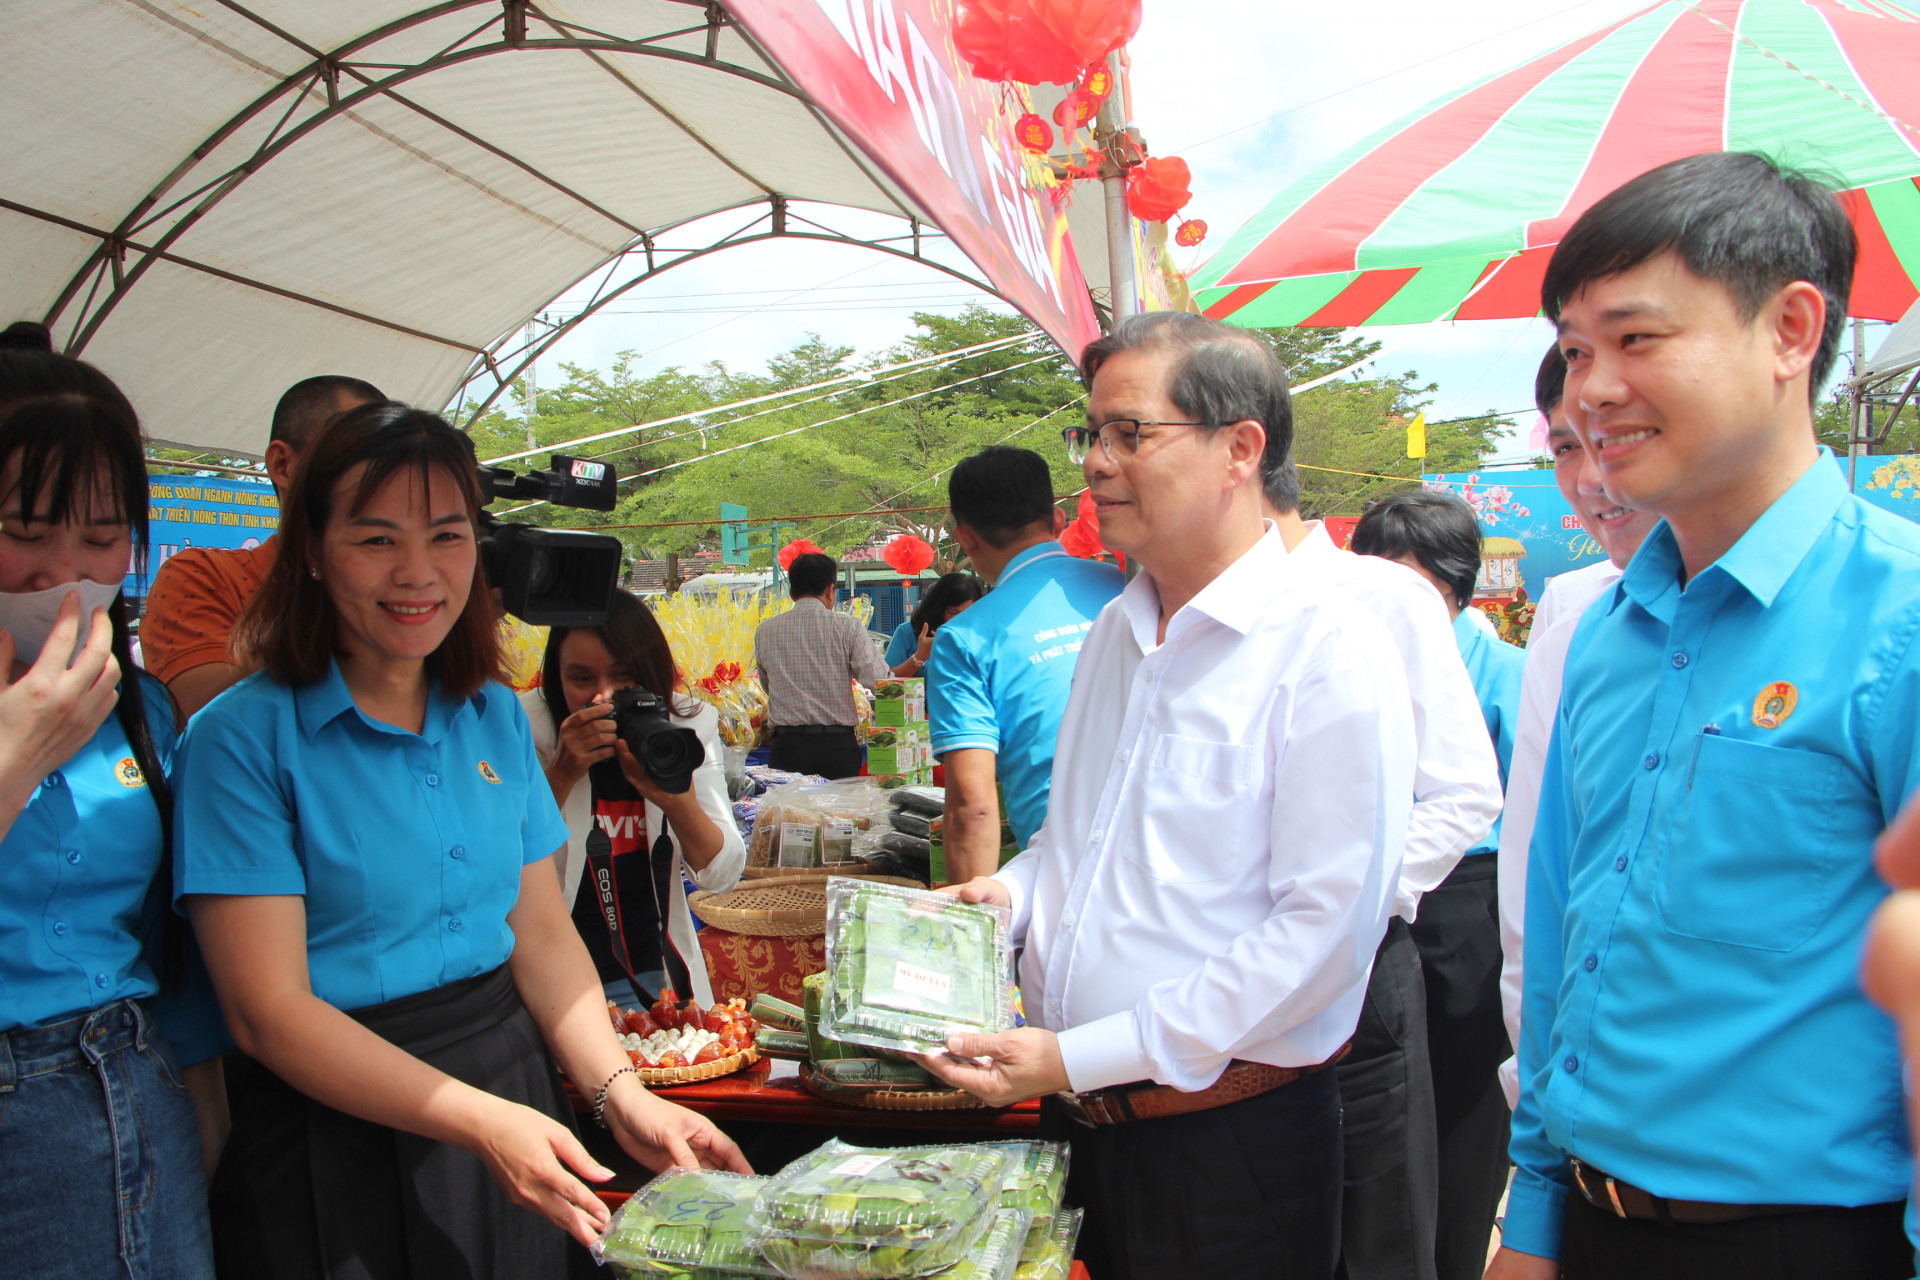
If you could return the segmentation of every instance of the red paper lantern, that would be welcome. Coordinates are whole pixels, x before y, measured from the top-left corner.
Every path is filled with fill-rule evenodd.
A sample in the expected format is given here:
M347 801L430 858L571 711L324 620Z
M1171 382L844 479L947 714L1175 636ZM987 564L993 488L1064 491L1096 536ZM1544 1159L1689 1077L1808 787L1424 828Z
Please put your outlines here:
M1189 168L1185 161L1176 157L1149 157L1128 172L1128 206L1135 216L1150 222L1166 222L1191 200Z
M965 0L952 29L955 44L975 75L987 80L1067 84L1075 81L1089 64L1101 60L1132 37L1141 22L1142 0Z
M916 536L903 534L894 538L883 548L882 557L888 565L907 578L916 577L934 562L934 550L926 541Z
M790 569L793 560L803 554L825 554L822 549L809 540L803 539L795 539L784 546L777 555L778 564L783 571Z
M1175 232L1174 238L1177 245L1184 247L1192 247L1198 245L1205 239L1209 225L1203 220L1194 219L1181 222Z
M1079 83L1079 92L1097 101L1104 101L1112 92L1115 86L1114 76L1110 68L1102 62L1088 66Z
M1121 567L1125 567L1124 556L1105 547L1102 541L1097 511L1090 491L1082 491L1076 509L1076 518L1067 525L1059 540L1063 548L1078 558L1094 558L1104 554L1113 555Z
M1071 91L1056 105L1052 113L1054 121L1066 129L1072 130L1084 125L1095 115L1099 104L1075 91Z
M1022 147L1037 154L1046 154L1053 147L1054 135L1052 128L1037 114L1028 111L1020 116L1014 126L1015 138Z

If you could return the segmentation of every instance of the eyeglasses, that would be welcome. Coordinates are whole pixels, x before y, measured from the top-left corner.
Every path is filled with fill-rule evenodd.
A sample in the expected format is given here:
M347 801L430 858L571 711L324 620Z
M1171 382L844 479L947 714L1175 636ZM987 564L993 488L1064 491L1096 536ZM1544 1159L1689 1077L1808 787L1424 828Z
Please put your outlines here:
M1110 461L1135 455L1143 436L1142 427L1189 427L1210 428L1216 424L1197 422L1178 422L1119 419L1107 422L1096 428L1082 426L1065 428L1061 433L1070 461L1076 464L1084 462L1097 439Z

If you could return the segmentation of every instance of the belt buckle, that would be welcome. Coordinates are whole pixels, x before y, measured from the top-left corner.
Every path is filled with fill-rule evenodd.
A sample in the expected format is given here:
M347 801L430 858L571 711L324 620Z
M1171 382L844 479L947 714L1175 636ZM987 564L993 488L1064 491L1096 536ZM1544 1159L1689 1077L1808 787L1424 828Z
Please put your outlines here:
M1077 1093L1070 1091L1058 1091L1055 1095L1072 1120L1081 1125L1090 1129L1099 1127L1099 1123Z
M1602 1173L1576 1158L1571 1161L1574 1168L1577 1181L1584 1197L1597 1207L1605 1208L1610 1206L1618 1218L1625 1220L1628 1216L1625 1211L1619 1195L1616 1182L1612 1175ZM1603 1204L1588 1190L1586 1175L1590 1172L1596 1173L1603 1180L1609 1203Z

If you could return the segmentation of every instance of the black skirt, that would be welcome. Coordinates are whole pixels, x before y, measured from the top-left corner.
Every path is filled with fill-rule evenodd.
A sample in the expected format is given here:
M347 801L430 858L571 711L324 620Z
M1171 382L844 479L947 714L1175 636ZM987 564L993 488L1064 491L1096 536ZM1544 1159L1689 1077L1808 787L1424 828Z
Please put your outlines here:
M514 1206L479 1158L460 1148L355 1118L310 1099L256 1062L251 1065L229 1139L209 1192L217 1271L224 1280L564 1280L589 1255L538 1213ZM490 973L349 1014L380 1036L456 1079L510 1101L526 1104L571 1127L574 1118L535 1024L504 965Z

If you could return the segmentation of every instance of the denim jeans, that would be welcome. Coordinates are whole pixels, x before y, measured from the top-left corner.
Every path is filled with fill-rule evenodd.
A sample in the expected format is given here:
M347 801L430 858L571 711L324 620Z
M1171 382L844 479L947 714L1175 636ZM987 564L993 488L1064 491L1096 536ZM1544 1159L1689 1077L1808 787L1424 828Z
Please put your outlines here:
M172 1052L144 1009L124 999L82 1016L39 1028L0 1033L0 1274L38 1279L211 1280L214 1271L196 1115Z

